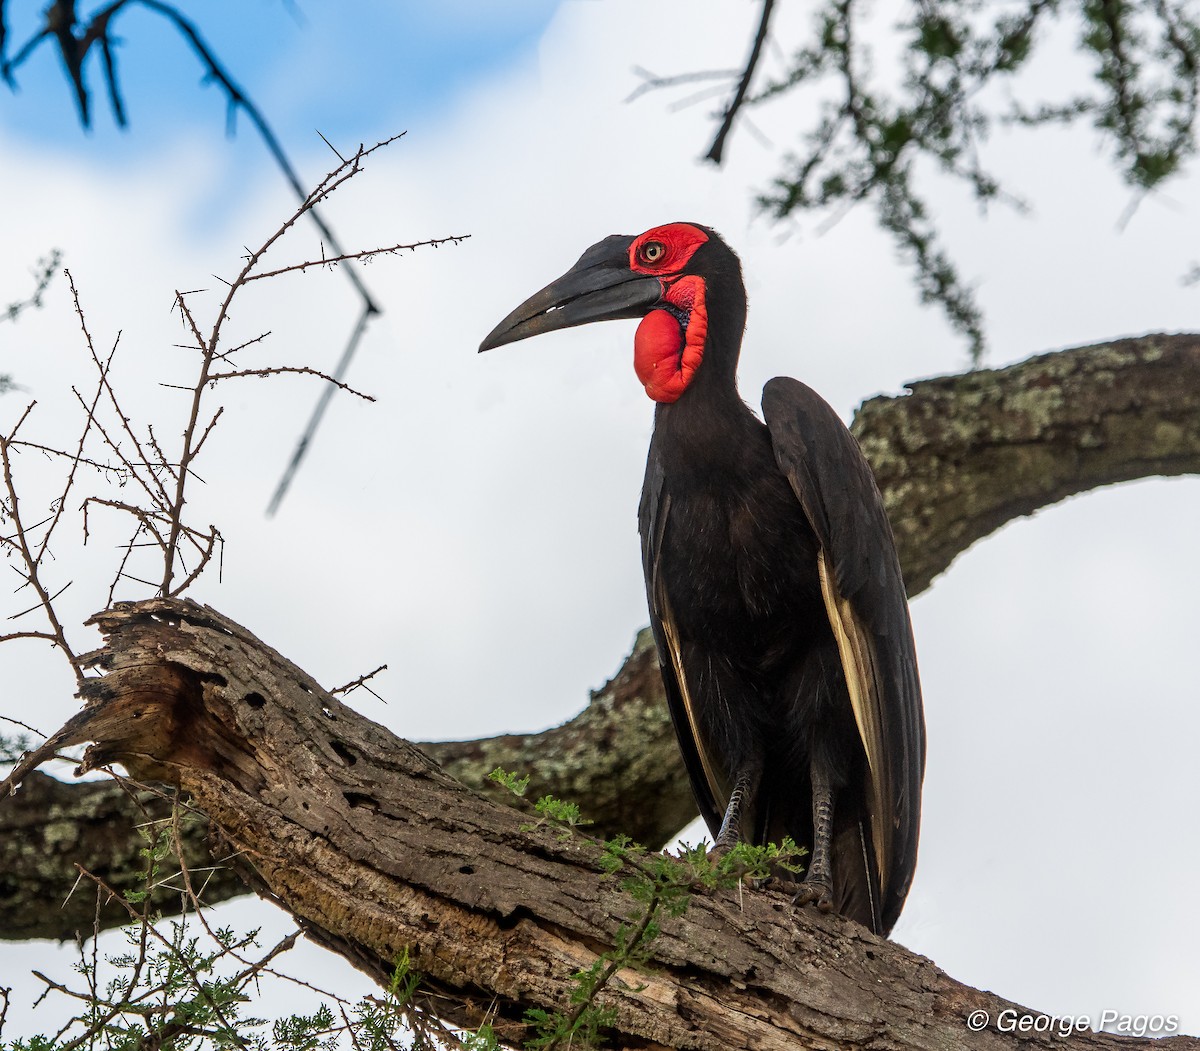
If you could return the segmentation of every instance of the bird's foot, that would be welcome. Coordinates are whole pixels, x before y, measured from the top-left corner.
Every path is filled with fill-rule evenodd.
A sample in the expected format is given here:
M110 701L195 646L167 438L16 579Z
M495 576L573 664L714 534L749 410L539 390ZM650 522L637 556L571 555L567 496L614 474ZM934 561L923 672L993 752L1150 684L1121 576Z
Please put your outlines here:
M805 879L799 885L799 889L793 900L794 905L802 906L813 904L822 912L832 912L834 907L832 885L830 881L821 879Z
M736 841L723 840L719 838L707 852L706 857L709 863L715 867L719 865L729 854L736 845Z
M709 864L716 870L727 876L732 876L739 880L751 869L746 863L738 858L729 856L737 845L737 840L723 840L720 837L708 851L706 857Z

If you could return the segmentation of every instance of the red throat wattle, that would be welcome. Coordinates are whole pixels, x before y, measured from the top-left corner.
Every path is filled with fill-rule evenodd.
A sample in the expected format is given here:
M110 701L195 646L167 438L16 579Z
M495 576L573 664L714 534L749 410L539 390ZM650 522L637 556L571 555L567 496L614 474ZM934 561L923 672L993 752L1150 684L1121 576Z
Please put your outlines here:
M649 397L657 402L667 403L676 401L687 387L702 359L707 331L704 279L694 275L681 278L667 287L664 298L674 309L654 309L643 318L636 331L634 361L635 370Z
M675 402L687 387L702 359L707 332L707 320L704 279L696 275L679 275L698 248L708 240L708 235L690 224L674 223L652 229L638 237L630 247L630 266L633 271L659 277L666 306L652 311L643 318L636 332L634 362L635 370L649 397L658 403Z

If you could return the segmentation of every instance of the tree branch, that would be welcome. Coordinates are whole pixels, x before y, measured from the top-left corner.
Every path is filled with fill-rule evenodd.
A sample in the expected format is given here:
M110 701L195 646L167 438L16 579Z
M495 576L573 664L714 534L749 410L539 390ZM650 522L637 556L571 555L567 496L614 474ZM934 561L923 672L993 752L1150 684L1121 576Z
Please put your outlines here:
M107 639L96 660L105 673L84 686L85 709L49 741L43 751L91 740L81 770L120 762L137 778L174 784L208 814L226 852L255 890L293 912L309 936L341 954L386 987L401 951L424 976L418 993L430 1010L462 1027L490 1021L505 1041L521 1041L528 1008L567 1009L576 974L618 939L617 929L637 907L617 881L603 878L598 845L543 824L531 826L513 809L480 799L413 747L351 710L239 625L189 601L154 599L116 607L93 619ZM968 1030L966 1016L983 1010L994 1020L1015 1004L957 984L930 963L842 918L793 908L786 893L697 892L685 914L664 920L646 969L620 971L597 999L609 1013L609 1044L628 1048L779 1049L798 1047L993 1048L1030 1046L1025 1034ZM1150 1042L1085 1032L1056 1043L1066 1049L1148 1047ZM1173 1051L1200 1049L1198 1039L1174 1038L1152 1046ZM43 756L35 754L14 771L19 781Z
M759 22L751 49L734 95L725 112L721 124L705 157L717 165L721 164L725 141L732 128L735 119L747 96L763 47L768 35L770 19L775 0L762 0L762 8Z
M885 498L910 597L920 593L966 549L1010 520L1099 486L1146 477L1200 473L1200 334L1155 334L1038 356L1001 370L982 370L912 383L905 398L874 398L861 406L852 428L875 472Z
M14 73L43 41L56 42L76 99L82 126L90 127L90 96L85 77L85 58L94 43L100 47L107 88L117 125L125 127L126 116L115 64L112 31L116 18L135 3L167 20L183 38L205 69L207 79L219 85L228 100L227 127L232 134L235 114L239 109L246 114L281 172L319 232L323 245L328 245L334 258L351 259L356 255L346 253L318 207L319 201L309 196L279 139L254 101L241 88L208 45L198 27L172 3L161 0L114 0L92 14L86 25L79 20L74 0L55 0L44 11L44 24L9 61L4 52L4 5L0 3L0 78L15 89ZM369 320L382 311L356 271L348 267L343 269L361 304L359 315L348 337L331 381L341 388ZM276 512L318 429L334 389L324 389L271 500L267 515Z
M1010 519L1102 484L1146 476L1200 473L1200 335L1149 336L1037 357L1005 369L916 382L907 396L875 398L863 405L853 427L878 476L893 525L910 594L919 594L960 552ZM497 766L531 775L530 793L587 801L598 835L624 833L652 846L663 843L695 815L694 806L663 701L652 641L644 631L621 670L574 720L542 733L420 746L462 784L500 799L506 794L486 778ZM63 785L31 791L32 780L18 796L0 803L0 938L67 937L92 925L93 903L73 900L59 910L76 877L73 860L117 883L136 878L138 845L129 830L141 813L114 784ZM185 862L193 869L207 864L203 838L198 829ZM237 880L224 879L209 885L208 901L239 893ZM73 830L64 851L55 846L68 820ZM106 922L121 921L115 910Z

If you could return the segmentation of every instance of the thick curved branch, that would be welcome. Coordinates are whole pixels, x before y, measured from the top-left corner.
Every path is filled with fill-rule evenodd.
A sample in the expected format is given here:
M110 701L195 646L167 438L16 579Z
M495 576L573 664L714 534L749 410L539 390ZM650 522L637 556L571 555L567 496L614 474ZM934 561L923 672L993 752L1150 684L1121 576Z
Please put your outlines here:
M1001 370L984 370L912 383L908 397L872 399L862 405L852 427L877 476L891 519L910 596L921 593L963 551L1007 522L1076 494L1112 483L1147 477L1200 473L1200 336L1156 334L1042 355Z
M906 396L874 399L864 404L852 426L876 471L888 506L911 596L918 594L963 550L1010 519L1099 485L1146 476L1200 473L1200 335L1150 336L1044 355L1010 367L914 383ZM486 777L496 766L532 775L530 794L584 800L599 836L623 832L646 844L662 844L694 815L694 806L663 701L652 644L644 631L618 675L570 722L543 733L420 746L466 786L497 793ZM73 860L118 882L125 865L138 857L128 831L141 817L115 785L63 785L52 803L25 791L0 807L0 938L66 937L91 925L94 905L81 896L59 910L76 877ZM58 816L75 806L98 817L73 825L72 854L54 849ZM201 836L195 836L187 863L196 869L207 863ZM235 880L210 887L210 901L238 892Z
M120 762L139 780L166 780L207 812L224 849L257 892L291 910L310 936L343 955L385 987L402 950L423 975L420 993L438 1015L466 1027L490 1020L506 1042L522 1042L526 1009L568 1009L575 975L616 942L618 926L640 909L616 880L603 878L595 843L528 820L465 789L417 749L339 703L303 672L233 622L191 603L163 599L119 606L94 618L107 639L96 660L104 672L83 689L86 707L41 751L91 741L83 768ZM1043 1036L967 1029L968 1014L985 1010L994 1020L1015 1004L957 984L931 963L841 917L794 909L787 894L763 890L696 893L684 916L664 917L645 969L620 971L598 999L611 1014L608 1047L787 1050L799 1047L989 1049L1041 1046ZM1149 1047L1149 1042L1086 1032L1054 1043L1067 1049ZM1197 1051L1200 1041L1185 1037L1153 1042L1158 1049ZM35 755L14 773L20 779L42 756Z
M144 890L145 861L140 852L148 845L135 832L135 827L170 816L171 806L160 793L120 784L111 779L80 783L67 783L34 771L24 781L18 795L0 802L0 855L0 934L5 940L50 939L65 940L91 931L96 917L96 897L90 886L78 888L78 864L119 892ZM204 874L207 901L221 901L247 892L244 882L229 867L213 866L209 849L208 822L202 813L187 813L180 824L181 843L188 870ZM175 914L181 905L178 890L160 887L154 905L165 914ZM128 921L128 913L115 903L102 911L102 926L109 927Z

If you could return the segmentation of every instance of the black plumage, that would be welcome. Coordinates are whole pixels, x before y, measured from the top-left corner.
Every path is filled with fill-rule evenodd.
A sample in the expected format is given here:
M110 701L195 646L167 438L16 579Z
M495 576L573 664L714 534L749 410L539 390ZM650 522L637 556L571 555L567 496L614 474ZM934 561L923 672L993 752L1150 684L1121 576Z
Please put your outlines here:
M838 415L813 391L794 379L777 378L765 385L761 422L737 395L736 370L746 315L746 298L738 258L713 231L695 224L669 224L635 238L611 237L588 250L572 270L512 312L481 345L482 350L551 329L616 317L644 317L635 342L635 368L658 405L639 512L647 596L670 709L699 808L721 850L738 841L778 841L785 833L811 852L798 899L834 909L886 934L902 909L915 866L924 745L920 692L905 593L890 527L871 470Z

